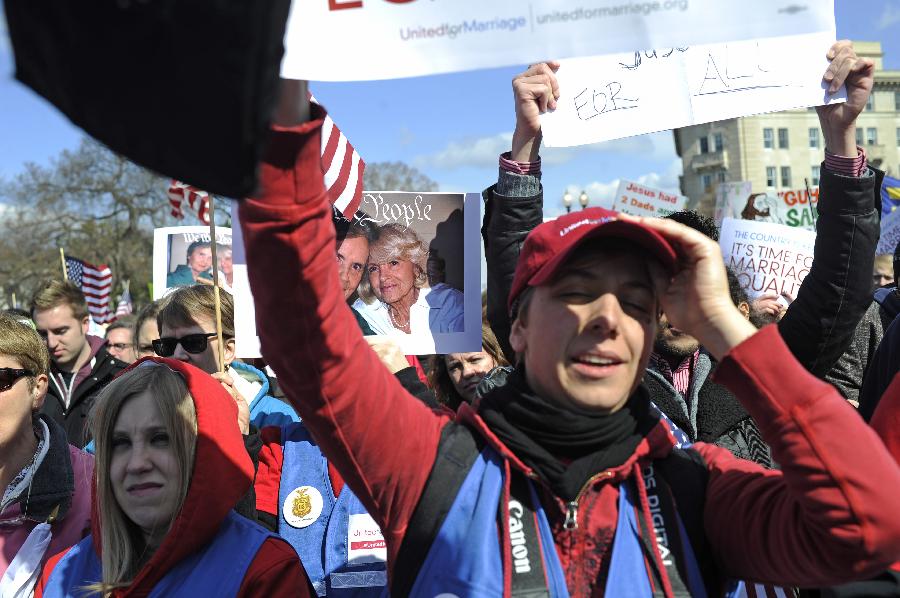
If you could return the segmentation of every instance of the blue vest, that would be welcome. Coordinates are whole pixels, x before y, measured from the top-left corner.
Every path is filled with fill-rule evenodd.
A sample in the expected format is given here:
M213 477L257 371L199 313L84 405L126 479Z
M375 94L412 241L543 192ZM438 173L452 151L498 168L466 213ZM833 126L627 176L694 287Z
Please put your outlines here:
M500 539L497 532L497 516L504 484L502 459L492 448L486 447L479 455L466 477L418 574L411 595L431 598L438 595L473 596L503 596L504 586ZM619 485L618 518L609 572L604 595L626 598L646 598L652 595L635 513L639 510L639 501L628 483ZM536 515L544 569L551 598L565 598L569 596L564 573L555 548L555 542L545 513L530 482L529 486ZM706 594L694 553L686 539L682 548L692 595L705 598ZM688 538L678 517L682 538Z
M217 534L205 547L183 559L158 582L150 594L150 598L173 596L193 597L198 596L236 596L248 569L264 542L275 535L256 524L231 511L223 522ZM96 552L91 534L69 550L54 568L50 575L43 595L48 598L79 597L85 595L84 587L102 580L101 564Z
M279 490L279 534L296 549L318 596L360 597L381 596L387 584L386 563L381 555L386 553L384 540L379 529L361 502L346 484L336 499L329 477L327 461L301 422L282 426L283 462ZM294 490L302 490L297 512L293 512L293 505L299 496ZM298 515L306 515L306 519L298 522Z

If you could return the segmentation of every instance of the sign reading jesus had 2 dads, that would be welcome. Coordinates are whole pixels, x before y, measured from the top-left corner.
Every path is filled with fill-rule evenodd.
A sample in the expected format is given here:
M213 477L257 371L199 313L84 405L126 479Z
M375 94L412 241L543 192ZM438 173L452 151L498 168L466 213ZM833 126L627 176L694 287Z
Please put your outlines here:
M662 190L649 187L630 181L622 180L619 185L615 202L612 208L616 211L636 216L655 217L662 217L684 209L687 201L687 197L666 192Z
M764 293L774 293L795 298L802 282L812 266L816 233L785 225L728 218L724 218L722 225L719 242L726 264L737 276L741 285L752 299Z

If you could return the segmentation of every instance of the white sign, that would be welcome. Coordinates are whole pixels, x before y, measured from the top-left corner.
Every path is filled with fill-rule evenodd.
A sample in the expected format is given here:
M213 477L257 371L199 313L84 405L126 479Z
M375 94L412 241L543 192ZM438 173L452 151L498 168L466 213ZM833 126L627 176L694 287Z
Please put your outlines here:
M213 263L209 226L183 226L154 229L153 268L153 300L159 299L176 287L198 284L213 285ZM232 291L233 276L232 263L232 232L231 228L217 227L216 232L218 271L219 286L228 292Z
M847 93L843 88L833 96L827 94L822 79L828 65L825 55L835 38L832 24L829 30L811 34L691 47L663 47L650 51L564 60L557 73L561 94L557 109L542 116L543 142L549 147L576 146L748 115L844 101Z
M647 1L591 0L489 0L294 0L285 33L285 54L282 64L282 77L296 79L335 81L389 79L522 64L544 60L625 52L638 48L655 48L724 42L823 31L834 28L833 0L806 0L802 3L779 0L658 0Z
M812 266L816 233L778 224L724 218L722 225L719 242L726 264L737 276L742 286L753 299L764 293L774 293L795 298L802 282Z
M886 216L881 219L881 234L875 254L883 255L881 254L893 255L897 246L900 241L900 209L895 209Z
M618 189L613 209L616 211L636 216L657 217L662 217L684 209L688 198L680 195L669 193L665 191L645 186L631 181L621 180Z
M239 216L238 201L233 201L231 210L232 224L236 233L233 238L234 283L233 287L235 314L235 346L236 356L242 359L261 358L260 344L256 329L255 308L249 282L245 248L241 232Z
M387 562L386 542L381 529L368 513L363 514L353 514L349 515L347 544L348 548L348 564L352 566L373 563Z
M748 181L742 181L740 182L729 182L719 184L716 189L716 201L714 213L714 218L717 225L720 225L724 218L741 218L741 212L752 192L752 183Z

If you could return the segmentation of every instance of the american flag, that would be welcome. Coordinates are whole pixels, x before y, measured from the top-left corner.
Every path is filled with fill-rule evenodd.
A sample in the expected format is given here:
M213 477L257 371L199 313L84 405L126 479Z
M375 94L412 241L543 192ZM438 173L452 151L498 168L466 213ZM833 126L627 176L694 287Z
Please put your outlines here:
M330 117L326 116L322 129L321 144L320 148L324 181L332 204L348 219L352 219L360 204L362 196L365 163L356 150ZM209 224L209 197L208 193L188 184L172 179L168 191L168 195L172 216L183 220L184 214L182 207L186 200L191 209L204 224ZM317 100L310 94L310 101L318 104Z
M76 258L67 257L65 258L68 279L82 290L87 302L89 312L94 320L100 324L106 324L114 320L115 316L111 312L109 306L112 283L112 271L106 264L97 266Z
M130 293L130 285L126 281L124 290L120 297L115 313L116 319L120 316L132 314L133 310L133 305Z

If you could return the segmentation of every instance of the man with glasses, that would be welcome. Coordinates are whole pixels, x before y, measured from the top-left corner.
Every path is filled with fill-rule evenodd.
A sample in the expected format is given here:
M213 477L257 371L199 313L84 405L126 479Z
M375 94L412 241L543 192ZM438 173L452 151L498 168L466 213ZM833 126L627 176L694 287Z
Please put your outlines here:
M64 429L71 444L82 447L89 441L85 422L95 397L126 365L110 353L104 339L88 334L89 318L86 300L80 289L68 282L55 280L46 282L39 287L33 296L31 304L31 312L37 331L44 340L49 351L51 362L49 377L48 400L44 401L43 412L60 424Z
M133 337L133 330L136 318L133 316L129 315L120 317L114 322L107 327L105 335L107 343L107 349L112 356L126 364L132 364L137 358L134 348Z
M177 289L163 300L156 318L160 337L151 342L156 354L163 357L171 357L194 365L218 379L237 401L240 410L245 414L244 405L249 409L249 423L259 428L266 426L278 426L300 420L288 404L268 395L270 384L266 375L261 371L237 359L235 354L234 305L230 293L220 293L224 365L225 373L219 373L219 350L215 324L215 309L214 288L206 285L193 285ZM247 422L242 421L243 433L248 433Z

